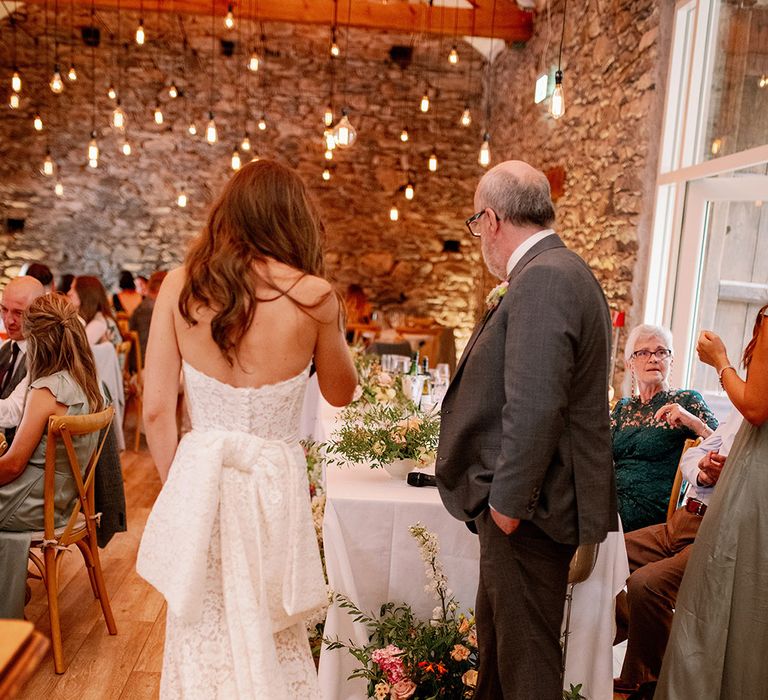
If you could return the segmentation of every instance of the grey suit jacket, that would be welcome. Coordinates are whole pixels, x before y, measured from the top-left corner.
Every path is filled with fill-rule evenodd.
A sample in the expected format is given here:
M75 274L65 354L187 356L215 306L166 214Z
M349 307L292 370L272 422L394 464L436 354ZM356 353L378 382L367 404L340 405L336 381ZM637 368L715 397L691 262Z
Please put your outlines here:
M616 493L610 432L608 396L611 336L610 312L599 284L586 263L553 234L534 245L510 273L508 290L496 309L487 314L470 339L443 402L436 472L439 491L447 510L459 520L472 521L490 505L510 517L530 520L555 541L570 544L601 542L608 531L617 529Z
M25 358L25 354L20 354L16 369L10 379L7 385L0 394L0 399L7 399L13 391L27 374L27 368ZM5 368L10 362L12 354L12 341L7 341L0 348L0 368ZM10 447L16 432L16 428L7 428L4 432L8 446Z

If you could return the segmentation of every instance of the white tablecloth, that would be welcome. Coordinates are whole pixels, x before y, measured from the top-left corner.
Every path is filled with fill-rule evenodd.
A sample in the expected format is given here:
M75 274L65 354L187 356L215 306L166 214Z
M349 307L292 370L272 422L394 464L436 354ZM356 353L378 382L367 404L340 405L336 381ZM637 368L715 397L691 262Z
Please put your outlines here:
M327 570L331 588L350 597L362 610L377 612L381 604L389 601L410 603L418 616L428 618L437 603L424 589L426 579L416 543L407 530L410 525L420 522L439 537L442 562L451 588L463 609L474 607L478 572L479 544L463 523L456 521L444 510L436 488L410 488L405 482L392 480L385 472L361 467L330 467L327 472L327 502L323 529ZM622 534L612 532L601 546L595 571L588 581L575 587L565 684L584 683L582 693L592 700L610 700L612 696L612 643L614 636L614 598L629 576ZM346 680L356 664L356 660L343 650L322 650L318 675L324 700L352 700L366 697L364 682ZM362 644L367 642L366 628L353 623L350 615L334 606L329 610L325 630L326 636Z

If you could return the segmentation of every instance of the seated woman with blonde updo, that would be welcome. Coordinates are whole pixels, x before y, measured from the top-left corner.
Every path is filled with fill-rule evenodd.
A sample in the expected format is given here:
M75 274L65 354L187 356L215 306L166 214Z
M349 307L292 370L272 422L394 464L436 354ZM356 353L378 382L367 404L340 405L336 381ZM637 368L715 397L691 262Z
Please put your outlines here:
M630 332L625 348L625 367L632 384L631 395L618 401L611 414L613 447L619 511L625 532L664 522L675 474L686 439L707 436L717 427L717 420L700 394L692 390L669 388L669 375L673 358L672 336L669 330L660 326L639 325Z
M34 300L24 314L23 327L26 340L29 389L21 422L8 452L0 457L0 592L0 618L22 618L23 613L28 551L30 539L23 534L43 529L43 496L48 418L52 415L81 415L103 410L104 402L97 382L95 364L82 323L75 308L63 295L49 294ZM58 444L55 462L55 527L64 525L77 497L77 490L71 472L64 444ZM73 436L73 442L80 465L85 466L96 444L98 434Z

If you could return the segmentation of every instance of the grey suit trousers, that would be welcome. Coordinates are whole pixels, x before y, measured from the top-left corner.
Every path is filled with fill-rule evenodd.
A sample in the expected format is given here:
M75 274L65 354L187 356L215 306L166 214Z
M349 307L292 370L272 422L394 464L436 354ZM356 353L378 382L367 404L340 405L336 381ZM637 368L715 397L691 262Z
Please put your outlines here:
M557 543L531 522L523 520L515 532L507 536L498 528L487 509L476 521L481 546L480 577L475 611L479 650L479 675L474 700L562 700L560 635L570 561L576 549L575 545Z

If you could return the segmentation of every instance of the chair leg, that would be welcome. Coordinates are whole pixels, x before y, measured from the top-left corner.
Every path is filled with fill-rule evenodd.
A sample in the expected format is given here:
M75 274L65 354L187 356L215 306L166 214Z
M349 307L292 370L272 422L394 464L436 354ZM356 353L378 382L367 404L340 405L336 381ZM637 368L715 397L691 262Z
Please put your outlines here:
M54 669L57 674L63 674L65 670L60 624L58 601L58 565L55 548L46 547L44 551L44 557L46 573L45 581L48 600L49 615L51 630L51 638L54 660Z
M92 590L96 599L99 599L99 593L95 578L93 560L90 553L90 550L84 540L80 540L76 542L85 562Z
M136 408L136 423L134 445L134 451L138 452L139 450L141 434L142 406L142 400L141 396L137 394L135 402Z
M569 584L567 589L566 602L565 628L563 633L562 650L561 675L561 685L564 681L564 677L565 673L568 647L568 639L570 631L570 620L572 604L574 584Z
M104 580L95 539L89 538L90 551L93 561L94 574L98 591L98 598L100 602L109 634L112 635L117 635L117 629Z

